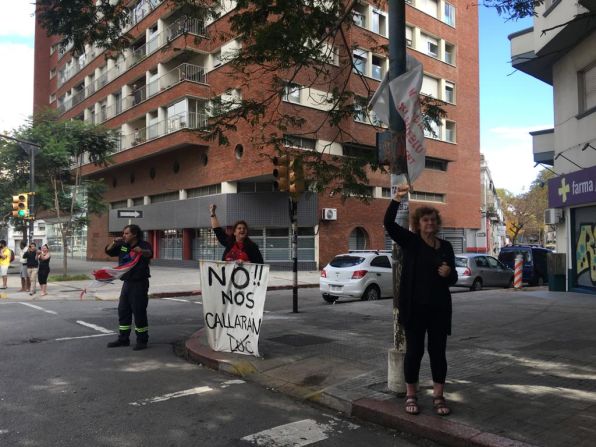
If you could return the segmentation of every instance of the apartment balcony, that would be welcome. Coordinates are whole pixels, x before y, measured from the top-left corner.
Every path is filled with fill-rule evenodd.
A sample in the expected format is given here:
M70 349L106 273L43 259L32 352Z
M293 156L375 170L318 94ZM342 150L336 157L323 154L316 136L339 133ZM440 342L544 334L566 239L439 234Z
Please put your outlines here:
M205 36L205 27L203 21L196 19L190 19L184 16L178 19L170 25L162 32L158 33L147 42L133 50L131 56L119 62L112 68L101 74L86 85L84 99L91 96L97 91L110 83L124 73L163 47L171 41L184 34L189 34L199 36ZM79 103L81 101L76 102L65 100L58 108L59 113L63 114ZM69 79L84 67L77 65L78 69L71 74L69 73ZM193 80L192 77L199 78L201 77L196 73L186 80ZM198 82L204 83L207 81L203 80ZM89 62L92 58L86 58ZM192 73L192 69L188 73ZM64 80L61 85L67 80Z
M139 128L130 133L126 134L120 136L119 152L147 142L184 129L204 129L208 123L208 117L206 113L185 112L173 116L143 128Z
M533 148L533 157L535 163L542 163L550 166L554 166L554 157L555 153L554 149L555 145L554 138L554 129L547 129L543 130L531 132Z

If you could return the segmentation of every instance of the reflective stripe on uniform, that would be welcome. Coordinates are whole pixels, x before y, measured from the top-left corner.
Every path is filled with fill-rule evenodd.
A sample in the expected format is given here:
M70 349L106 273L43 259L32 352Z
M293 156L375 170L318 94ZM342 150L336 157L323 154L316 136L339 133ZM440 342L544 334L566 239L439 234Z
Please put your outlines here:
M143 327L141 328L135 328L135 332L139 333L143 333L148 331L148 327Z
M118 329L122 331L129 330L131 329L131 325L120 325Z

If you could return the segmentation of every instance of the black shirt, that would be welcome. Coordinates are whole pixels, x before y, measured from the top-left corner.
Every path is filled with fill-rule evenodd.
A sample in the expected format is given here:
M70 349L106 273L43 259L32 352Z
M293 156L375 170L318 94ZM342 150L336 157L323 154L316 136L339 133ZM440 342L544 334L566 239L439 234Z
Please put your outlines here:
M135 281L147 279L151 276L149 264L153 253L151 244L142 240L133 245L122 242L114 245L110 251L106 246L105 252L110 256L118 256L118 265L124 265L132 260L132 249L137 246L144 250L148 250L152 253L150 257L141 256L141 257L135 266L128 272L121 277L121 281Z
M26 261L27 268L37 268L39 267L39 263L36 257L37 257L37 251L33 251L27 250L23 255L27 262Z

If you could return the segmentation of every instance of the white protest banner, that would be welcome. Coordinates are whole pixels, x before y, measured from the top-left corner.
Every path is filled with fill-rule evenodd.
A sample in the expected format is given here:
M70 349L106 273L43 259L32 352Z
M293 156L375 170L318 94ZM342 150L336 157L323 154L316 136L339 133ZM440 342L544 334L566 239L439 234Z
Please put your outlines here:
M395 105L406 126L406 150L408 173L411 183L423 172L425 164L424 128L420 106L419 94L421 90L423 77L422 72L422 64L407 54L407 72L389 82L387 74L372 98L369 105L379 119L385 123L389 124L389 91L390 91Z
M269 276L269 265L257 264L214 261L200 261L200 271L204 318L209 346L215 351L220 351L259 356L258 343Z

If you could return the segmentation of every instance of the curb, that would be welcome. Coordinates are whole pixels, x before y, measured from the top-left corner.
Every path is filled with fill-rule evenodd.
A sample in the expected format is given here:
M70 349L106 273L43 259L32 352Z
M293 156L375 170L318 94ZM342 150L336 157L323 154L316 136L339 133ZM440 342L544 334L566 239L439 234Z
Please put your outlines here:
M186 358L214 370L244 378L298 399L318 404L360 419L369 422L435 441L442 445L456 447L536 447L535 445L511 439L477 429L470 426L435 416L405 414L401 405L394 400L381 400L365 398L350 402L320 390L315 390L289 383L260 372L251 360L238 360L238 356L234 354L214 351L201 342L205 332L204 328L192 334L185 344Z

